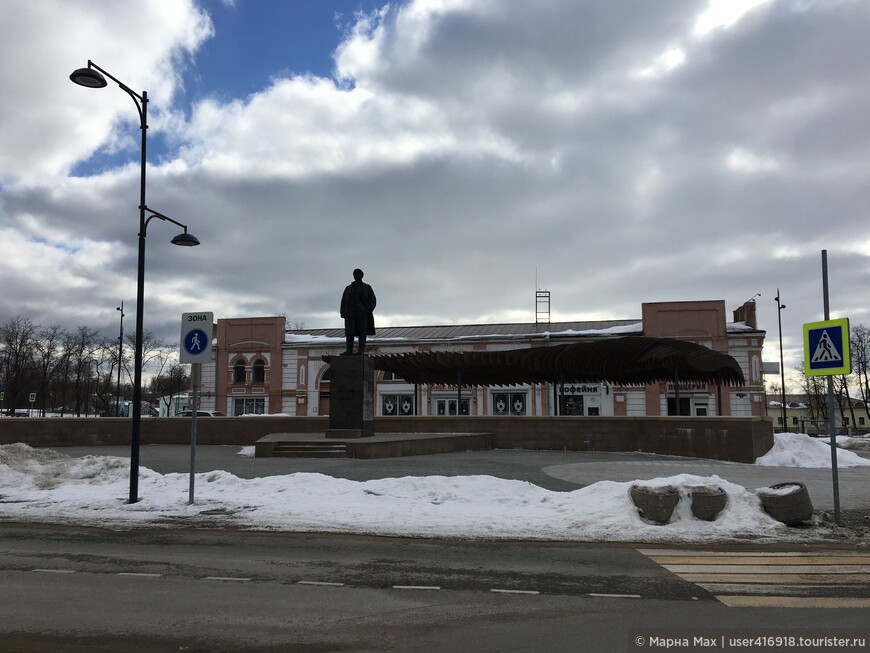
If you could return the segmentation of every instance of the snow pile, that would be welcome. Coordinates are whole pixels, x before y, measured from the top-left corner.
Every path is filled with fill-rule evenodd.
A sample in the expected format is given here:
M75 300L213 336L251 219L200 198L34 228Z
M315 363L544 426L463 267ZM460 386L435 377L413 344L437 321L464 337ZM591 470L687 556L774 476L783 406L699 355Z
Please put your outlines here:
M122 529L138 525L196 524L294 532L334 532L396 536L575 541L694 542L804 538L808 533L789 529L763 512L758 495L717 476L706 477L684 474L636 483L675 486L682 497L669 524L662 526L644 522L628 495L632 484L604 481L569 492L551 492L527 482L484 476L447 477L443 476L391 478L358 482L308 472L245 480L222 470L196 474L195 505L188 505L188 474L162 474L140 468L140 502L126 504L129 487L129 460L103 456L72 458L59 453L18 444L0 446L0 519L78 524ZM698 485L718 485L728 492L727 506L714 522L701 521L692 516L688 492Z
M775 435L775 444L769 452L756 460L756 464L764 466L776 466L818 468L830 468L832 463L831 456L831 448L828 440L817 439L804 434L783 433ZM861 457L853 452L837 448L837 463L838 467L870 466L870 460Z

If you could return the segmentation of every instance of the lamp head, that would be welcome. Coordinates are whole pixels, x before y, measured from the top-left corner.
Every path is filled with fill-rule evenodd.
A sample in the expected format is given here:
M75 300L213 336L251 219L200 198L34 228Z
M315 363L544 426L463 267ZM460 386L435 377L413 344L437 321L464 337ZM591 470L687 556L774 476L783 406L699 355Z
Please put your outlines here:
M89 67L76 69L70 76L70 80L79 85L90 88L102 88L107 86L107 82L104 76L97 71Z
M172 239L171 243L175 245L188 247L197 246L201 243L196 237L189 233L185 230L183 233L179 234Z

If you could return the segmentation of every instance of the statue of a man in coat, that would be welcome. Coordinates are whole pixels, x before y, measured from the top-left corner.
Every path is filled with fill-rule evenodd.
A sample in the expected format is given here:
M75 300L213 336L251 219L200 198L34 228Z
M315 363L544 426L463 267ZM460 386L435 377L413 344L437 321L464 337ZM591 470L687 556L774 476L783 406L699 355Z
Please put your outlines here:
M354 337L358 338L358 354L364 354L367 335L375 335L374 317L373 312L376 306L376 298L371 286L362 281L364 274L361 269L355 269L353 273L354 281L345 288L341 301L340 314L345 322L346 350L343 355L353 354Z

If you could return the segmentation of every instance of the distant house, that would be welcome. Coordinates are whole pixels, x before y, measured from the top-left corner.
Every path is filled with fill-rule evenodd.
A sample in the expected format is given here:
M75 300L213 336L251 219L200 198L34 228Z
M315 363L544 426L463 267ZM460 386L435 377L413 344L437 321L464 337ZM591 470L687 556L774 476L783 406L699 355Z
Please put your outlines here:
M771 418L776 431L807 433L813 435L820 433L827 433L828 425L827 412L824 406L827 400L825 395L812 398L805 394L785 394L785 405L786 427L783 429L782 399L778 396L769 395L767 406L767 416ZM859 399L852 398L848 401L844 398L835 397L835 412L834 419L837 429L846 432L870 433L870 417L866 403Z

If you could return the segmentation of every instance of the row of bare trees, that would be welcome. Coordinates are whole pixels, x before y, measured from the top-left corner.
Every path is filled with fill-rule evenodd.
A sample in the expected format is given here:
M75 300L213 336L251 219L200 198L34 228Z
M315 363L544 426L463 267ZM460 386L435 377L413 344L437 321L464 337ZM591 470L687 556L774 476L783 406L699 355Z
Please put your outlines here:
M123 414L119 407L132 396L134 336L129 335L121 343L118 339L99 335L98 331L83 325L71 332L57 325L40 327L26 317L15 317L0 325L0 387L2 412L7 415L33 407L41 415L52 414L81 416L90 414L107 415ZM168 345L146 332L143 342L143 371L150 380L142 395L151 404L160 398L186 392L189 382L185 366L177 363L177 345ZM34 395L36 400L31 406L30 399Z
M870 328L862 324L850 329L850 352L852 367L852 375L834 376L833 381L834 394L841 416L850 418L850 424L857 425L854 400L860 400L866 407L870 402ZM810 420L828 420L827 393L827 376L806 376L803 366L795 368L798 375L802 393L807 396Z

